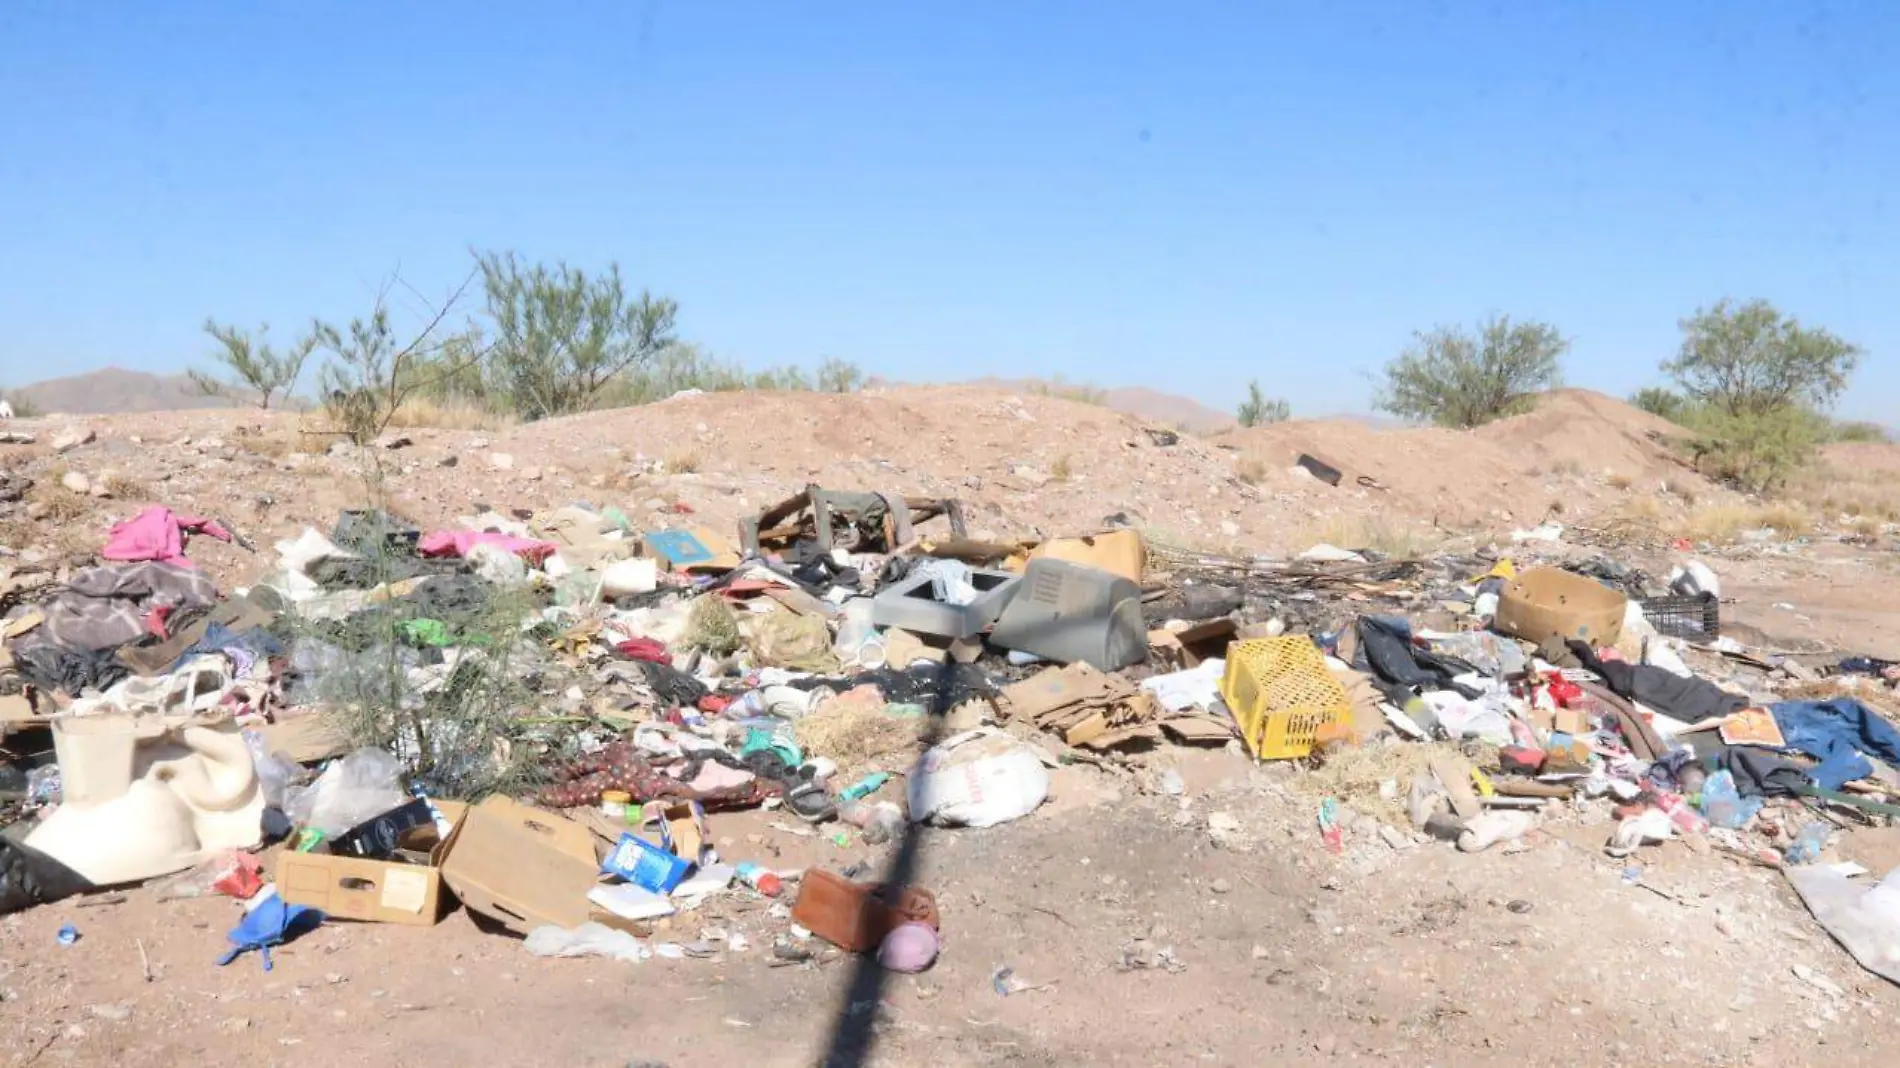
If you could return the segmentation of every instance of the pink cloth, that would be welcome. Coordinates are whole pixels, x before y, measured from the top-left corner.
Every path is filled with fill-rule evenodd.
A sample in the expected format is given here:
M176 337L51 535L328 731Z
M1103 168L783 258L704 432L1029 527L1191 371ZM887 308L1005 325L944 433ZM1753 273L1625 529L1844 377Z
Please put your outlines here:
M178 566L195 567L184 554L185 534L202 533L227 542L231 541L231 534L212 518L176 515L168 508L154 505L111 528L107 544L100 554L103 559L118 561L156 561Z
M421 537L418 546L419 553L427 557L465 557L476 545L493 544L538 565L559 548L555 543L517 537L497 532L485 531L455 530L434 532Z

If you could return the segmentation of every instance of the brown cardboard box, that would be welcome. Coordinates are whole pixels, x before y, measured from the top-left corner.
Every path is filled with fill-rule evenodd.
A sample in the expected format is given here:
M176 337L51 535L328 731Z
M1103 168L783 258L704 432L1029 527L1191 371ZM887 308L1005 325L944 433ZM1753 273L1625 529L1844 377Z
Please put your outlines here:
M1497 618L1498 630L1546 648L1562 649L1562 642L1575 638L1599 647L1614 645L1620 634L1627 603L1626 596L1585 577L1553 568L1539 568L1522 573L1516 582L1508 584L1500 596Z
M443 848L442 877L466 907L524 935L542 924L570 928L589 921L591 907L585 895L598 881L599 870L592 832L578 822L496 795L469 810Z
M324 912L329 918L426 926L440 922L449 902L439 868L446 844L436 839L433 827L419 828L403 841L405 847L429 850L432 861L428 866L286 850L279 856L274 878L279 895L288 903L311 906ZM466 804L439 800L435 803L447 818L458 824L467 812Z
M1047 557L1095 567L1129 579L1138 585L1142 582L1145 559L1145 548L1138 532L1128 529L1121 529L1084 537L1051 539L1036 547L1030 554L1031 558Z

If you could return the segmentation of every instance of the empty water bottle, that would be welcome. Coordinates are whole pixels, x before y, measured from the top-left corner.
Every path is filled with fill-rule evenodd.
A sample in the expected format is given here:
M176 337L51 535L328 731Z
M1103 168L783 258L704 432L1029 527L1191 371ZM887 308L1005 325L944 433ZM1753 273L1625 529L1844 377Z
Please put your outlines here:
M1830 831L1826 823L1819 821L1813 821L1804 826L1786 852L1784 859L1791 865L1797 865L1811 863L1818 859L1821 852L1828 842Z

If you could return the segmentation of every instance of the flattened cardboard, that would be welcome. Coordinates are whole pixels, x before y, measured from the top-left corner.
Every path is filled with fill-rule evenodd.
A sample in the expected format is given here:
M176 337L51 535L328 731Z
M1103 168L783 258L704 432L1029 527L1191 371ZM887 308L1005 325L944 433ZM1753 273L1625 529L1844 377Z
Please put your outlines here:
M307 714L258 727L269 753L281 753L297 763L312 763L342 755L349 751L349 742L326 715Z
M524 935L543 924L571 928L588 921L591 909L586 896L599 877L592 832L577 822L497 795L470 809L444 847L442 877L466 907Z

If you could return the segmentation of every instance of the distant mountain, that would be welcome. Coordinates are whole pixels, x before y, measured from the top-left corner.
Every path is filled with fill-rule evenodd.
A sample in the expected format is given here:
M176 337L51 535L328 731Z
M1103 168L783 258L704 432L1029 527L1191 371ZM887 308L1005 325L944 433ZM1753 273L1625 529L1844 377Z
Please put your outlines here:
M11 390L11 395L24 398L48 413L104 414L232 407L237 404L232 399L204 395L185 374L161 375L108 366L100 370L36 383Z
M1233 416L1187 397L1165 393L1144 387L1128 387L1105 389L1059 380L982 378L967 384L1026 392L1047 393L1058 396L1072 395L1084 400L1084 395L1099 396L1099 402L1110 409L1127 413L1164 426L1179 426L1196 433L1206 433L1235 425Z

